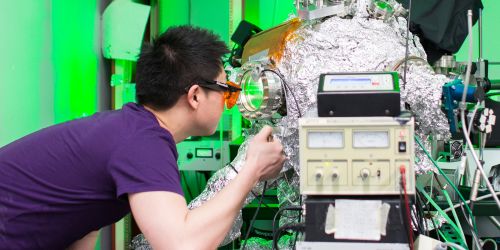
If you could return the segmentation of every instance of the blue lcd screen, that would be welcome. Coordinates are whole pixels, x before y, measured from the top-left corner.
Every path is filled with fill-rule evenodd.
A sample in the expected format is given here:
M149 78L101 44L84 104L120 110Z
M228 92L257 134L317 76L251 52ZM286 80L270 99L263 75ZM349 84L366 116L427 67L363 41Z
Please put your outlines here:
M342 85L371 85L372 82L371 79L367 78L335 78L330 80L330 84L331 86Z

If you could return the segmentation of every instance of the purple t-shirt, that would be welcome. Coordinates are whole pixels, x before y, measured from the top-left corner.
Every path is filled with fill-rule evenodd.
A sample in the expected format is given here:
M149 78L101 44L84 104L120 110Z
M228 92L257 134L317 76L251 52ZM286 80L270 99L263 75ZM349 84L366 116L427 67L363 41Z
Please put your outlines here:
M176 161L177 157L176 145L171 134L160 126L153 114L137 104L129 103L120 110L97 113L93 116L64 123L41 130L14 142L0 149L0 249L62 249L91 232L119 220L130 211L127 194L148 191L169 191L183 195Z

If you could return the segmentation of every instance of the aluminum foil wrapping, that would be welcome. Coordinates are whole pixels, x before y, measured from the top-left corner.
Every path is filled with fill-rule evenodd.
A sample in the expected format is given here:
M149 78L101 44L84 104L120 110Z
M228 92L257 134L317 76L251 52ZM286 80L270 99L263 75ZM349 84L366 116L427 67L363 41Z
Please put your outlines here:
M280 123L287 127L290 136L296 137L298 110L303 113L315 106L320 73L345 72L381 71L392 68L405 57L406 33L406 19L398 17L393 17L387 21L366 18L368 14L360 8L358 14L351 19L333 17L323 22L312 22L305 24L298 30L294 40L288 43L282 60L277 64L277 68L284 77L287 83L298 98L296 104L291 98L287 98L288 116L282 119ZM430 133L446 138L450 138L448 122L440 107L440 101L442 93L442 85L450 80L444 76L435 74L428 66L416 64L408 61L405 89L401 88L402 101L408 103L416 119L416 132L424 141ZM410 34L409 48L409 55L415 57L426 58L425 53L417 37ZM425 172L432 169L432 164L416 144L417 156L421 161L416 166L416 172ZM299 171L299 163L291 161L289 164ZM431 144L425 143L429 152ZM295 145L286 146L293 150ZM402 79L399 85L404 85Z
M145 238L143 234L140 234L133 238L129 247L130 249L139 250L154 250Z
M259 250L272 250L273 248L273 244L272 240L267 240L260 238L255 237L248 240L248 242L246 246L246 249ZM295 240L295 236L293 235L285 235L279 239L278 244L278 249L283 250L292 250L296 248L293 248L293 247Z
M407 74L407 83L401 91L401 96L403 101L409 104L411 110L415 117L416 123L416 129L415 133L419 137L427 151L431 153L431 144L428 138L430 134L439 136L447 140L451 137L449 130L449 125L448 121L440 107L441 103L442 89L443 84L451 80L443 75L435 74L426 66L422 65L413 65L409 64ZM415 154L417 158L417 166L415 170L419 173L423 173L434 169L433 163L428 158L420 146L416 143L415 148Z

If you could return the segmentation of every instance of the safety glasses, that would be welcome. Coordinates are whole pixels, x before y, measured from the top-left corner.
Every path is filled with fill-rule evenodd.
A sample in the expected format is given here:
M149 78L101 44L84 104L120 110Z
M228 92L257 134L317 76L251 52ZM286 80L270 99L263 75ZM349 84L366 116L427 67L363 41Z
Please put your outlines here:
M238 99L240 91L243 90L235 83L230 81L224 82L226 83L213 80L212 81L206 80L204 81L198 81L197 84L202 87L211 89L213 90L224 91L224 98L225 104L227 109L231 109L236 103Z

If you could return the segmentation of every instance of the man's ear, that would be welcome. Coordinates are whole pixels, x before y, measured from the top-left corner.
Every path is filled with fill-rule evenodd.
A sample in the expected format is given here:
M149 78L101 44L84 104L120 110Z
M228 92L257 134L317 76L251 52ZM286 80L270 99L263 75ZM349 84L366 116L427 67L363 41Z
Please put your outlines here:
M199 85L194 85L190 87L187 94L187 99L189 106L193 108L193 109L197 109L199 105L199 102L198 97L201 93L201 89Z

